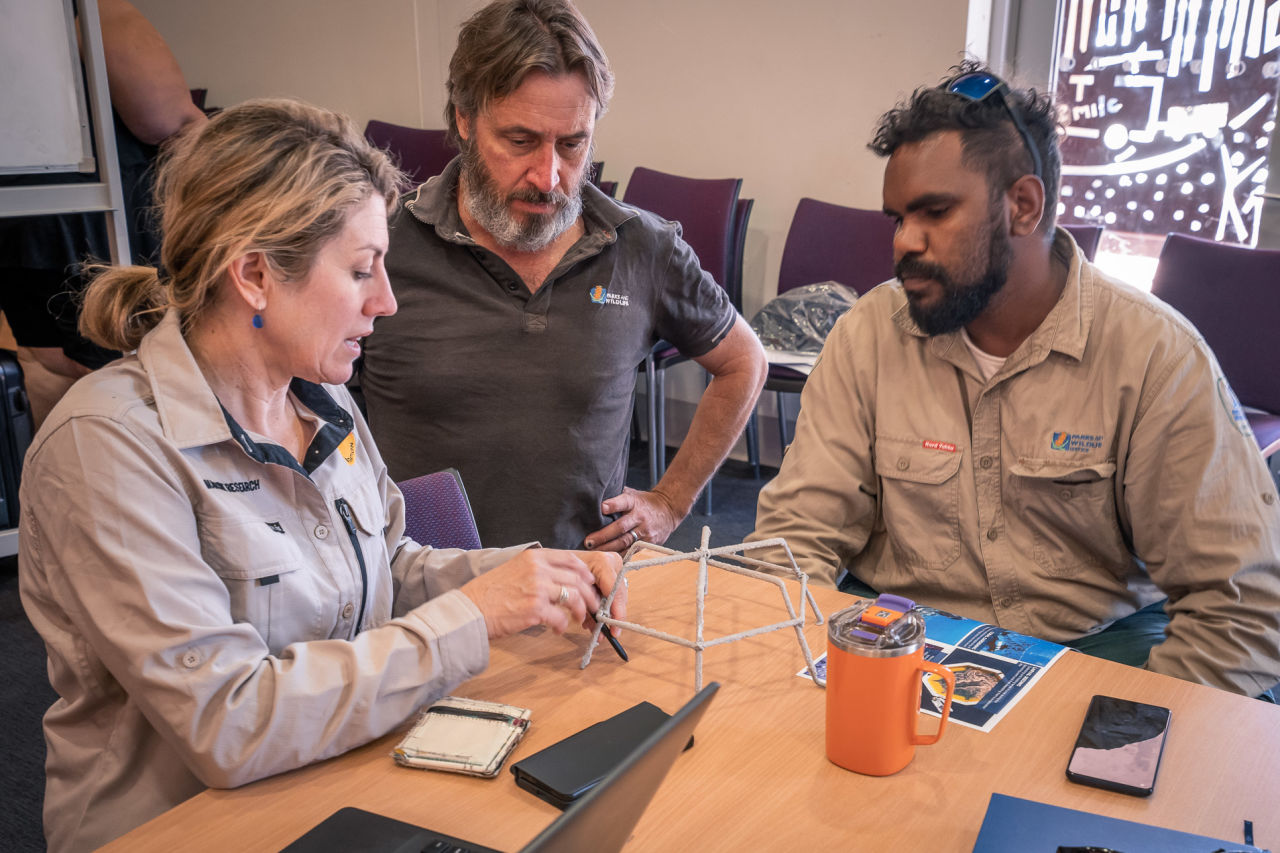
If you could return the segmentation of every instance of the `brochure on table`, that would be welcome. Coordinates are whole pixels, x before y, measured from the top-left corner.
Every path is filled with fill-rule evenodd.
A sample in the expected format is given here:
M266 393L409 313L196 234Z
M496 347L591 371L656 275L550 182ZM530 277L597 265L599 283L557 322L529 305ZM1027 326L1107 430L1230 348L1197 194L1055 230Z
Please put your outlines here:
M956 683L950 718L953 723L989 732L1067 649L1063 646L929 607L917 606L925 621L925 657L954 671ZM921 711L938 717L946 694L940 678L928 674L921 682ZM825 653L815 661L819 676L826 678L826 658ZM796 673L802 677L809 677L808 669Z

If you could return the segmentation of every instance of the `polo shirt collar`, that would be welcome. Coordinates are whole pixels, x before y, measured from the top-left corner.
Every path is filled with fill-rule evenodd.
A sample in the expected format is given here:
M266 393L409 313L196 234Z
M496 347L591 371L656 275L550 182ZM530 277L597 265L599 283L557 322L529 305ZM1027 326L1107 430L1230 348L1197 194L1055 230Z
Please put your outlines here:
M205 379L182 334L180 314L171 307L158 325L147 334L139 344L138 358L149 379L153 399L164 436L182 450L234 439L252 457L260 461L286 462L251 439L223 408ZM290 387L297 400L325 422L309 448L305 471L315 470L311 460L323 461L354 428L353 416L340 406L322 385L294 378ZM286 452L294 467L299 467Z

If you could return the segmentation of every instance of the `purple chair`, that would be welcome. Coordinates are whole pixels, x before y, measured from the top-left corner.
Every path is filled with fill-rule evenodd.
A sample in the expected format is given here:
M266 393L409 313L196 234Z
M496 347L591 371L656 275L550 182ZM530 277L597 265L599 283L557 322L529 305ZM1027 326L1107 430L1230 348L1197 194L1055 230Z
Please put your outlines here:
M1275 338L1280 328L1280 250L1256 249L1171 232L1164 242L1153 281L1152 293L1171 305L1195 325L1212 349L1230 385L1246 409L1246 414L1264 458L1280 452L1280 370L1277 366Z
M777 290L779 294L800 286L831 281L851 287L860 295L894 276L893 249L894 221L880 211L857 209L803 197L799 202L784 245ZM807 377L804 373L771 364L765 386L765 391L774 391L777 399L780 445L784 452L789 443L784 394L802 392Z
M444 470L410 479L397 484L404 496L406 529L405 535L422 545L437 548L479 549L481 545L475 521L459 473L456 469L449 468Z
M408 178L408 188L414 187L439 174L458 152L447 142L447 131L405 127L372 119L366 126L365 136L371 144L388 151L393 155Z
M736 280L740 285L741 275L734 265L740 265L740 256L733 253L741 248L735 230L741 179L698 179L672 175L638 166L633 172L623 198L624 203L644 209L681 224L684 238L696 254L704 270L733 296L729 286ZM665 470L664 370L688 359L667 341L659 341L645 359L644 366L649 407L648 417L651 485L657 483ZM751 206L747 205L745 215L749 217Z
M1105 226L1084 224L1070 224L1061 226L1071 234L1076 243L1083 251L1089 262L1094 260L1100 241Z

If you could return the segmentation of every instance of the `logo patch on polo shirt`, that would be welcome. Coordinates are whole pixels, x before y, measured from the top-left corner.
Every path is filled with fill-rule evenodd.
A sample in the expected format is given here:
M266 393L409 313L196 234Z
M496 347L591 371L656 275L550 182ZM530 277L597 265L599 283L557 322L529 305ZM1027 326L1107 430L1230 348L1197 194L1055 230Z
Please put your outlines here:
M592 303L603 305L612 305L620 307L629 307L629 297L625 294L610 293L607 288L601 285L596 285L589 290L589 297Z
M1242 407L1231 388L1225 376L1220 376L1217 381L1217 388L1220 401L1240 432L1247 437L1251 436L1252 432Z
M339 452L348 465L354 465L356 458L356 439L353 431L343 440L339 446Z
M922 445L925 449L938 450L953 453L957 450L956 445L949 442L934 440L923 440Z
M1053 432L1050 445L1053 450L1068 452L1083 452L1102 448L1103 435L1082 434L1065 432Z

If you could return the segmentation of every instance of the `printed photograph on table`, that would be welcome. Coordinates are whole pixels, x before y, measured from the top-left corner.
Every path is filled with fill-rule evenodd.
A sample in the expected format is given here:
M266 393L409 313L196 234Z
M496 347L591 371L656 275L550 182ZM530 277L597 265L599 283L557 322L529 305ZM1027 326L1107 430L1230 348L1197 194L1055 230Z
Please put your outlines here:
M1046 666L1058 657L1065 648L1061 645L963 617L930 607L921 605L917 608L926 620L926 636L932 643L954 646L959 646L976 651L997 655L1031 665Z
M1058 212L1064 223L1102 224L1110 231L1155 235L1177 232L1256 246L1269 148L1275 127L1277 83L1280 79L1280 3L1257 0L1059 0L1055 99L1064 131L1062 181Z
M988 723L994 724L1043 670L1039 667L953 647L942 647L926 641L924 659L940 663L955 674L955 690L951 712L953 722L981 729L989 728ZM921 708L923 712L939 716L944 702L945 687L936 676L929 674L923 678Z

